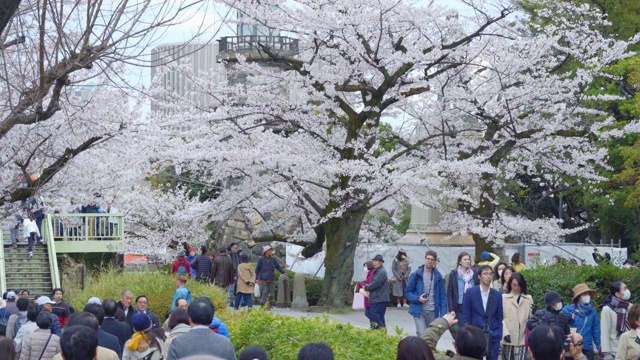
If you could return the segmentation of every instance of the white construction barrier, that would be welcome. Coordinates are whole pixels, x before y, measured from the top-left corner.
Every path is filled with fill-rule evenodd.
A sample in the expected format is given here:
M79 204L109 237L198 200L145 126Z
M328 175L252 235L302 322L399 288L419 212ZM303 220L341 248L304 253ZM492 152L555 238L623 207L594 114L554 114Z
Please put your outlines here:
M471 246L437 246L415 245L377 244L360 244L356 250L354 262L354 273L353 280L360 281L366 277L363 266L365 262L371 259L377 254L381 254L385 260L384 265L390 277L393 258L397 255L398 251L402 249L406 252L411 265L412 271L424 263L424 255L427 250L435 250L438 255L437 267L443 276L452 270L456 265L458 254L464 250L472 256L472 262L475 257L475 248ZM511 244L505 245L505 262L510 263L511 256L516 252L520 253L527 268L544 265L551 261L553 255L558 255L567 260L575 259L578 264L585 263L591 265L596 265L592 255L595 246L575 243L549 244L539 244L528 243L524 244ZM286 243L287 254L286 261L292 271L299 272L320 278L324 277L324 263L325 252L323 251L308 259L303 258L300 253L304 247ZM596 246L600 254L607 252L612 256L612 260L615 265L621 266L627 257L627 249L602 246Z

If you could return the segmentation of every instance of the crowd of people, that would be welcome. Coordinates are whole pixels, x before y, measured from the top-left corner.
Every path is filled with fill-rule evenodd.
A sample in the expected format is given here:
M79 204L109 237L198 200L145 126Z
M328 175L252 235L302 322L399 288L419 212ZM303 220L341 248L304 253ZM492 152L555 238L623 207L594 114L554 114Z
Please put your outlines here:
M62 298L64 293L62 289L54 289L51 297L39 296L31 298L28 290L5 292L0 303L0 360L137 360L190 359L194 357L201 359L237 359L235 350L226 327L215 314L213 303L208 297L192 298L190 292L184 291L186 278L179 275L176 279L176 289L173 306L164 324L160 324L160 318L148 309L148 298L144 295L134 296L133 292L126 290L121 292L119 301L109 298L102 301L94 297L90 298L82 311L77 311ZM298 360L333 359L333 352L330 346L324 343L309 343L300 348ZM240 352L239 360L269 360L265 349L259 346L251 346Z
M572 299L564 299L555 291L548 291L544 296L544 306L536 306L527 291L527 282L522 272L525 268L519 253L513 254L510 265L501 261L497 255L486 252L481 254L481 261L472 266L470 253L462 252L458 255L456 268L447 274L447 282L435 266L438 260L436 251L428 250L425 255L423 264L413 272L406 271L406 254L401 250L393 261L393 296L398 297L397 306L404 307L405 298L415 322L416 335L403 339L398 346L398 359L434 359L434 350L438 340L445 331L450 329L455 338L454 342L457 354L449 354L455 359L485 359L523 360L530 356L534 359L556 359L569 358L594 360L598 353L603 360L636 360L640 358L640 305L629 304L631 293L622 279L611 283L600 316L592 303L597 291L584 284L575 284ZM364 265L367 270L367 279L359 284L361 293L367 297L365 314L370 320L372 329L384 329L386 305L390 301L383 256L377 255ZM403 289L402 297L396 290L397 283ZM606 253L599 261L610 261Z
M190 248L188 257L183 250L178 253L178 258L172 263L171 273L201 282L211 283L226 290L228 295L228 305L238 310L241 305L251 308L253 304L253 294L259 299L261 305L273 305L275 275L275 271L279 272L286 278L287 274L274 256L275 249L268 245L262 247L262 255L258 258L255 270L249 262L249 257L241 251L236 243L232 243L229 247L219 247L217 254L207 253L207 248L204 244L200 248L200 254L196 256L196 248Z

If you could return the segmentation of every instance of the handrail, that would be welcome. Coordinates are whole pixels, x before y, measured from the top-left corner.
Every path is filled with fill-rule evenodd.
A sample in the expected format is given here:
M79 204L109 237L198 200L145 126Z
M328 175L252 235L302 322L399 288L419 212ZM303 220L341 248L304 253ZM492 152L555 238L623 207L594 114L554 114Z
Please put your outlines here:
M0 290L3 294L6 290L7 292L6 276L5 263L4 244L3 235L3 231L0 230L0 246L0 259Z
M52 288L57 288L61 287L57 261L56 251L52 223L51 214L48 214L43 222L43 231L45 240L47 247L50 267Z
M115 240L124 241L124 214L120 213L60 213L56 214L49 214L51 220L50 224L52 228L52 238L59 241L66 241Z

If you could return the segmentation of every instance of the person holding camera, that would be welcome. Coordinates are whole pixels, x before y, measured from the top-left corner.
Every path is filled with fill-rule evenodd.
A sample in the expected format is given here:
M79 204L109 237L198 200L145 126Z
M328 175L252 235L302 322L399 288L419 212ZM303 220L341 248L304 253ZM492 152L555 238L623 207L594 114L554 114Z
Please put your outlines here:
M578 333L574 333L569 335L565 341L565 352L571 357L575 360L587 360L587 356L583 353L583 349L584 343L582 335Z
M405 291L405 296L410 304L409 313L413 316L416 326L416 330L417 336L421 336L435 319L447 314L447 307L446 292L443 277L435 267L437 259L437 252L429 250L425 255L425 264L420 266L416 271L411 274Z

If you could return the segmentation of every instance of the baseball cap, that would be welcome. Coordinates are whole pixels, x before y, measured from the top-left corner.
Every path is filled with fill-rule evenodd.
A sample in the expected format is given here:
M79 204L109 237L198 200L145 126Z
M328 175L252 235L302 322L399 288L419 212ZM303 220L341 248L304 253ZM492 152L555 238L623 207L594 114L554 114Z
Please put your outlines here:
M49 304L55 304L55 302L50 299L50 298L46 296L42 296L38 298L37 303L37 304L41 306L48 303Z
M16 293L13 291L9 291L7 294L7 299L11 300L16 298Z

